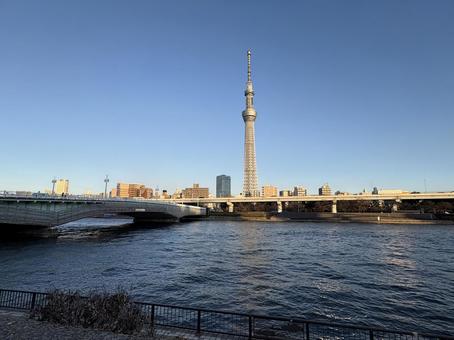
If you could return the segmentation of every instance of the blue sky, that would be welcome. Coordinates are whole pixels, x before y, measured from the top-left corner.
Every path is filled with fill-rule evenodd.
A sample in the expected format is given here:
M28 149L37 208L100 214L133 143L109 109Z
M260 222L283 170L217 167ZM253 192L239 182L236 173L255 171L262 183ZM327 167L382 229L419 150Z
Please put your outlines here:
M214 191L216 174L232 175L232 191L238 194L242 186L244 124L242 120L246 74L246 50L252 49L253 77L255 92L257 165L260 185L273 184L285 189L301 183L312 192L327 181L335 190L355 192L374 187L424 190L424 178L429 190L454 190L454 1L152 1L42 1L0 0L0 111L1 143L0 190L42 190L50 187L52 177L69 178L72 192L103 191L103 177L108 173L112 181L138 182L172 191L198 182Z

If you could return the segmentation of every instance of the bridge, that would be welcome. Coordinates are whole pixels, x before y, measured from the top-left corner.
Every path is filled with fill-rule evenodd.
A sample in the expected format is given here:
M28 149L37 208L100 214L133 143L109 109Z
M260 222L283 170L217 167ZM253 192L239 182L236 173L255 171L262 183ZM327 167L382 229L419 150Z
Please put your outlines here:
M430 200L454 200L454 192L433 192L431 193L411 193L389 194L363 194L333 195L326 196L318 195L295 196L275 197L236 197L214 198L184 198L167 200L175 203L192 204L207 206L217 204L227 204L229 212L233 212L235 203L266 203L273 202L277 204L277 211L282 213L282 204L288 202L310 202L319 201L332 202L332 213L337 213L337 202L342 201L394 201L393 210L397 210L397 204L405 200L415 200L419 201Z
M106 214L115 214L129 216L134 218L134 223L143 223L165 221L178 221L184 217L205 216L207 212L205 208L155 200L113 199L94 199L55 197L44 198L29 196L24 197L8 196L0 196L0 226L29 226L46 228L59 225L84 218L102 216Z

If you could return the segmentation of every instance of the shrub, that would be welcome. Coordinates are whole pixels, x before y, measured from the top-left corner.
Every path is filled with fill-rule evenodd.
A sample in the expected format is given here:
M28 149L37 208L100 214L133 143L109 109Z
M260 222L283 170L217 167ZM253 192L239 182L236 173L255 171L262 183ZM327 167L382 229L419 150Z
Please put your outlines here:
M87 296L80 295L79 292L66 292L56 290L49 292L45 305L36 307L32 312L32 317L41 320L67 325L106 330L121 333L131 334L142 330L145 322L145 316L139 307L135 304L127 293L121 290L111 294L104 292L92 292Z

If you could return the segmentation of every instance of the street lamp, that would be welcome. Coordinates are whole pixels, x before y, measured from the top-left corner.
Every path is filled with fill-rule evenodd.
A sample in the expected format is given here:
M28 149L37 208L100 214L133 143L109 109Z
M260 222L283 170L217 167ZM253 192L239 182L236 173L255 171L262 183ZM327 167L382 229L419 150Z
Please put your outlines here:
M108 176L107 174L104 180L105 184L104 199L108 198L107 197L107 186L109 182L109 180Z
M52 196L55 195L55 185L57 181L55 177L52 179Z

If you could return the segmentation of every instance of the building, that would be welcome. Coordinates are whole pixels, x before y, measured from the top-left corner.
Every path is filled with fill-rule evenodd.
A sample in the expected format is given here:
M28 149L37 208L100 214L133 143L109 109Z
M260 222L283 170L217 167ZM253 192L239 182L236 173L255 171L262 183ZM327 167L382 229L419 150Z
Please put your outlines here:
M199 184L193 184L192 188L187 188L182 191L182 197L185 198L208 198L209 196L209 189L200 187Z
M176 189L172 196L173 199L178 199L182 198L182 190L178 188L176 188Z
M331 194L331 189L328 184L329 183L325 183L320 189L319 187L319 195L324 196L330 196Z
M69 193L69 180L65 179L60 179L56 181L55 190L55 194L60 195L68 195Z
M16 191L15 194L17 196L22 196L20 197L28 196L32 196L32 192L30 191Z
M379 189L377 193L379 195L395 195L404 194L408 194L411 192L399 189Z
M292 196L292 191L290 190L283 190L279 191L279 196L282 197L287 197Z
M136 198L140 197L144 198L149 199L153 197L153 189L146 187L142 184L117 183L116 193L115 191L116 196L112 196L113 190L111 193L111 197L132 198Z
M231 195L231 177L226 175L220 175L216 177L216 197L230 197Z
M162 193L160 197L162 199L168 199L170 198L170 194L168 194L168 191L164 189L163 188Z
M347 196L352 194L348 192L342 192L338 190L338 191L335 192L335 195L340 196Z
M124 198L128 198L129 196L129 184L125 183L117 183L116 196L117 197Z
M145 187L141 187L140 190L140 197L142 197L146 199L152 199L153 197L153 189L151 188Z
M256 168L255 137L254 124L257 114L254 107L253 101L254 95L253 86L251 78L251 52L249 49L247 53L248 63L247 81L245 93L246 101L246 109L241 113L245 124L244 158L244 168L243 191L243 197L259 196L257 172Z
M295 186L293 192L293 196L306 196L307 194L307 189L302 186Z
M262 186L261 191L261 196L264 197L276 197L278 196L278 192L277 187L270 185L264 185L266 186Z
M110 191L110 198L114 198L117 197L117 190L118 189L114 188Z

